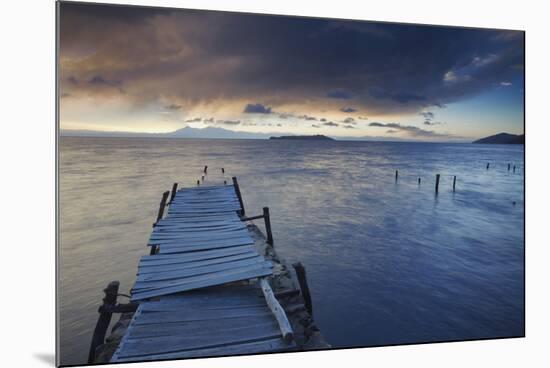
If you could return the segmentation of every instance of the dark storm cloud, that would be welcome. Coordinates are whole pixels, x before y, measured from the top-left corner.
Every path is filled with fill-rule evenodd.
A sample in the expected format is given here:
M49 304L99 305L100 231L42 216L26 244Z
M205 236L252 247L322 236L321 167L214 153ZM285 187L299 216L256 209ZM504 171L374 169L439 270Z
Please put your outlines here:
M410 137L431 138L435 137L438 138L459 138L452 135L434 132L435 131L426 130L413 126L408 126L397 123L385 123L373 122L368 125L374 127L379 127L392 128L385 133L393 133L397 131L406 132Z
M327 92L326 97L336 99L350 99L353 97L352 94L344 90L340 89L336 89Z
M76 87L66 80L69 75L86 82L98 76L98 85L111 85L115 81L123 81L128 98L143 104L166 98L182 104L217 103L258 99L269 101L274 110L285 104L298 104L309 101L316 103L335 103L339 100L353 100L353 106L375 114L413 113L430 106L442 106L494 88L502 81L514 82L509 88L516 88L516 80L522 77L523 71L512 66L523 65L523 33L517 32L411 25L375 23L186 10L170 10L61 3L61 74L65 76L66 88L86 93L95 83L82 83Z
M351 107L343 107L339 110L342 112L349 113L356 112L357 110Z
M271 114L271 112L272 112L270 107L267 107L259 103L255 104L247 104L243 112L246 113L252 113L267 114Z

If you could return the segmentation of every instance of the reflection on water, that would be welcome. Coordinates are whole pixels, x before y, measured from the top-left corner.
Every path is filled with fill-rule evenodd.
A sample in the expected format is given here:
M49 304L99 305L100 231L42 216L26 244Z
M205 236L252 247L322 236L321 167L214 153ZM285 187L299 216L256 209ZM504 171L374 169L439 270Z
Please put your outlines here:
M314 316L327 340L336 347L512 336L523 335L523 215L523 146L412 143L280 141L88 138L62 137L60 145L60 308L62 364L85 363L103 289L110 280L121 280L121 292L127 292L133 284L138 258L147 253L146 244L162 192L170 189L173 182L178 182L180 187L194 185L205 164L212 170L224 166L227 174L238 176L248 215L260 214L263 206L269 205L276 249L289 262L302 261L306 267L314 304ZM441 173L439 196L434 195L435 173ZM457 192L452 192L452 175L457 175ZM517 166L516 174L506 170L509 162ZM399 181L395 182L394 171L399 169ZM491 162L491 170L486 170L486 162Z

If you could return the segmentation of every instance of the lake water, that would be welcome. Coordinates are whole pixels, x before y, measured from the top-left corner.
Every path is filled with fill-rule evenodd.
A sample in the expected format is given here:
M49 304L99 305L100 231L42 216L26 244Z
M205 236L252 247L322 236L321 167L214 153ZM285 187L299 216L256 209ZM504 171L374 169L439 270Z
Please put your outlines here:
M227 176L237 175L248 215L260 214L262 207L269 205L276 250L289 262L301 261L305 265L313 299L314 317L328 342L337 347L374 345L516 336L524 335L524 199L523 146L509 145L314 141L193 140L182 139L90 138L62 137L60 141L60 279L59 296L62 364L85 363L103 289L110 280L121 280L121 292L128 292L133 285L138 258L148 253L146 244L162 193L176 181L181 186L194 186L205 164L212 171L224 166ZM441 173L439 196L434 194L435 173ZM457 175L456 193L452 192L452 175ZM516 166L516 173L507 170L508 162ZM395 170L399 170L399 180L395 182Z

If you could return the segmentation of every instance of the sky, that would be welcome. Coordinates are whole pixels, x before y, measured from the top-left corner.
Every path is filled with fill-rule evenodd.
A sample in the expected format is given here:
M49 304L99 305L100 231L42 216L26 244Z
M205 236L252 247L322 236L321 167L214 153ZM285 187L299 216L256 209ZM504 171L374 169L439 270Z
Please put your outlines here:
M524 85L524 32L515 31L479 29L235 13L193 10L86 4L62 2L60 6L59 94L60 98L60 129L65 130L85 130L159 133L170 132L186 127L198 128L213 127L235 131L277 134L321 134L334 137L431 141L467 141L502 132L523 135Z

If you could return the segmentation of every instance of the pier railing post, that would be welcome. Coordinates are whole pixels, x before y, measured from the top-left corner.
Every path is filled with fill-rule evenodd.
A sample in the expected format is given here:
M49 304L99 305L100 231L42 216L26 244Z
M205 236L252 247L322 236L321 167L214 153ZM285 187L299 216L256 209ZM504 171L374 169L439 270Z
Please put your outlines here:
M240 215L243 216L245 215L245 210L241 194L237 179L235 176L231 178L232 179L235 191L239 201L241 208Z
M162 196L161 203L160 201L159 209L155 223L152 225L154 226L162 219L166 205L167 200L170 193L169 191L165 191ZM150 255L152 255L156 254L157 248L156 244L151 247Z
M273 239L271 226L270 219L269 208L264 206L263 211L263 215L265 223L266 232L267 238L267 243L271 245L273 245L274 244Z
M95 358L95 352L98 346L102 345L104 342L107 330L111 321L112 315L112 308L116 305L119 286L119 281L111 281L104 290L105 296L103 299L103 303L100 307L98 311L100 314L93 335L88 358L88 364L93 363Z
M174 183L172 189L169 203L172 203L173 199L174 200L176 193L178 185L178 183Z
M305 268L301 262L297 262L292 265L295 270L304 301L305 306L307 310L311 316L313 315L312 310L312 303L311 296L306 277L306 273Z
M438 194L439 185L440 179L440 174L436 174L435 189L435 193Z

